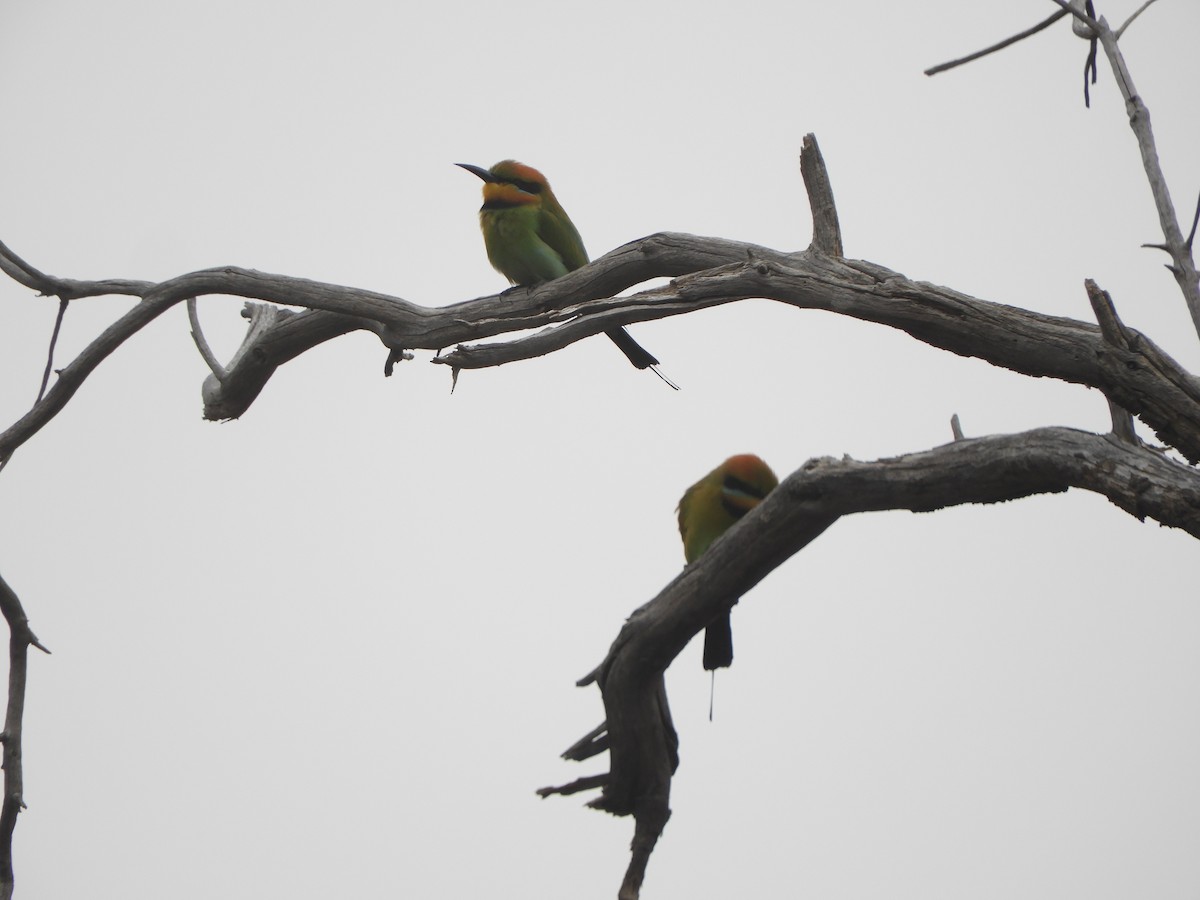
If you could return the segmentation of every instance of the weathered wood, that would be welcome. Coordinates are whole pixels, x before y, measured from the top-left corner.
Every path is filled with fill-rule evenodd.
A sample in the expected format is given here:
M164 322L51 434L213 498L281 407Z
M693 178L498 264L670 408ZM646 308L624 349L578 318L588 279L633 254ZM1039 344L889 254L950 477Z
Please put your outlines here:
M4 729L0 736L3 747L3 800L0 804L0 900L12 900L15 884L13 857L13 836L18 815L25 806L22 745L24 708L26 688L28 648L32 645L45 652L50 653L37 639L29 625L28 619L17 596L4 579L0 576L0 612L7 622L10 630L8 687Z
M644 860L669 816L670 781L678 762L678 739L672 726L662 674L689 641L736 597L740 597L842 517L862 512L905 509L918 512L971 503L992 503L1076 488L1099 493L1137 519L1151 518L1200 538L1200 478L1196 471L1157 452L1123 442L1114 435L1098 435L1067 428L1044 428L1018 434L957 440L931 450L870 462L831 458L813 459L785 479L768 497L627 620L601 664L582 683L596 682L603 693L610 758L609 776L594 776L602 794L589 805L617 815L632 815L637 823L633 859L620 896L636 897Z
M219 294L306 307L314 312L285 315L253 338L227 370L225 380L206 387L206 417L227 418L242 414L278 366L324 340L355 330L371 329L390 347L438 349L458 341L557 324L521 340L459 348L433 360L459 368L482 368L543 355L617 325L662 318L748 298L768 298L804 309L820 309L900 329L928 344L1029 375L1055 378L1096 388L1147 423L1163 441L1200 462L1200 384L1145 336L1132 329L1126 350L1107 343L1096 325L978 299L937 285L914 281L876 264L806 252L784 253L731 240L662 233L626 245L552 283L438 308L424 307L386 294L229 267L199 271L160 283L119 282L123 290L141 290L145 297L64 369L40 405L0 435L0 458L9 454L57 414L95 367L123 341L174 304L195 296ZM106 293L114 282L66 281L74 298ZM623 297L614 294L652 277L675 277L667 286ZM59 282L48 277L36 287L53 294Z

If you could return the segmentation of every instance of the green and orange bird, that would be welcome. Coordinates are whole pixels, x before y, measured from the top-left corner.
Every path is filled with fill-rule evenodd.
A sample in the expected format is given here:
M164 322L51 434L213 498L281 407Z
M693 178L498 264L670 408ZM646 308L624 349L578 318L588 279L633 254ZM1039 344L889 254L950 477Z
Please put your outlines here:
M779 484L776 475L762 459L752 453L732 456L685 491L678 505L678 523L683 542L686 562L690 564L702 555L715 540L764 499ZM703 666L706 671L731 666L733 653L730 613L726 611L706 627L703 654Z
M513 160L504 160L487 169L469 164L456 164L483 179L483 203L479 214L487 255L493 267L515 285L530 286L555 279L587 264L589 259L579 233L553 193L545 176L538 170ZM679 388L658 370L658 360L636 342L622 326L605 332L637 369L649 368L675 390Z

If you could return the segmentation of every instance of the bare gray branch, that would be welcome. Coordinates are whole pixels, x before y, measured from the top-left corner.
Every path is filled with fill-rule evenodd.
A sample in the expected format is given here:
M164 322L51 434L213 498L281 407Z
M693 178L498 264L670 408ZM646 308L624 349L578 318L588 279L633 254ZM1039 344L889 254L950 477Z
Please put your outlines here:
M0 737L3 747L4 791L3 802L0 806L0 900L11 900L15 884L13 863L12 842L17 818L24 805L24 794L22 749L23 715L27 674L28 646L33 645L44 652L50 653L37 639L30 628L23 608L16 594L2 577L0 577L0 609L10 628L9 655L9 676L4 730Z
M991 503L1077 488L1099 493L1139 520L1150 517L1200 538L1200 474L1161 455L1105 436L1064 428L1045 428L1019 434L957 440L932 450L871 462L828 458L811 460L787 478L766 500L712 545L710 549L628 619L594 676L601 690L606 714L610 754L609 776L594 776L602 794L589 805L617 815L633 815L636 823L632 862L619 896L636 898L647 858L669 815L670 782L678 762L678 742L667 703L662 674L687 643L736 597L741 597L843 516L870 511L907 509L918 513L968 503Z

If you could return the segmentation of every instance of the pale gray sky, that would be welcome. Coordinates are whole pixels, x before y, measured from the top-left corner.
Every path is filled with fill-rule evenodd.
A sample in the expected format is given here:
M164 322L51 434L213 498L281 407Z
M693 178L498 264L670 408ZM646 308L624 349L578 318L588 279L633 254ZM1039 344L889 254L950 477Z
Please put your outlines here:
M281 370L243 420L221 426L200 420L201 362L180 307L128 342L0 475L0 566L54 656L32 656L26 725L26 803L16 838L18 898L173 898L614 897L633 825L582 808L581 797L540 801L533 790L605 767L563 764L556 755L603 718L598 692L572 686L601 659L627 614L657 592L683 565L673 511L682 489L732 452L758 452L783 476L816 455L879 458L948 442L952 412L973 436L1052 424L1107 429L1104 398L1071 385L1019 377L925 347L891 330L756 301L633 327L684 390L675 394L595 338L543 359L463 375L456 393L425 351L385 381L380 342L362 333L327 344ZM563 3L333 4L214 0L203 4L7 0L0 28L1 169L6 173L0 237L34 265L61 276L159 279L223 263L349 284L436 306L502 289L477 232L478 181L451 164L515 157L546 171L594 256L657 230L687 230L796 250L809 242L809 216L796 161L803 134L815 131L831 172L849 254L995 301L1091 320L1083 278L1109 288L1123 317L1197 372L1200 346L1161 256L1138 246L1161 236L1121 101L1104 67L1089 112L1080 97L1085 47L1063 23L1005 53L931 80L921 70L1027 27L1054 10L1049 0L702 4L615 2L583 12ZM1200 552L1193 538L1134 520L1098 497L1075 492L992 507L863 516L840 523L745 598L733 615L738 662L718 679L715 722L707 722L708 678L690 646L667 675L682 751L669 822L644 884L646 900L737 896L855 898L1194 898L1200 888L1200 616L1194 583ZM1200 7L1191 0L1163 0L1122 41L1133 76L1149 107L1181 217L1190 215L1197 188ZM0 279L0 415L10 423L35 397L56 304ZM111 297L72 304L57 357L63 364L131 303ZM222 356L242 337L241 300L206 298L200 315ZM1140 3L1100 4L1115 23Z

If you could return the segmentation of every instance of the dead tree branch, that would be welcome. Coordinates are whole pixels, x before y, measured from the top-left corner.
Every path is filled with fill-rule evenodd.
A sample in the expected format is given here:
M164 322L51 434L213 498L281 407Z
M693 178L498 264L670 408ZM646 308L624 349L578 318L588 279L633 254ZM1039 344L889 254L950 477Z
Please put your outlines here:
M1165 443L1179 448L1190 460L1200 461L1200 383L1142 334L1128 328L1129 342L1120 350L1107 343L1096 325L981 300L924 282L914 282L890 270L862 261L832 259L807 253L786 254L753 247L751 261L724 266L677 279L669 285L625 297L600 300L572 308L575 314L586 308L599 310L517 341L459 348L435 361L464 368L491 366L546 353L610 326L671 315L748 298L768 298L806 309L820 309L900 329L925 343L1031 376L1049 377L1097 388L1145 420ZM724 245L729 243L678 235L656 235L635 246L661 245L654 255L665 259L675 246L701 242ZM1160 403L1150 395L1164 390L1171 399ZM627 252L632 244L609 255ZM609 256L592 265L601 267Z
M959 417L956 412L952 416L950 421L953 439L957 441L965 439L964 431L963 433Z
M1192 239L1184 238L1159 160L1148 108L1136 90L1118 44L1120 36L1153 1L1146 2L1114 33L1103 16L1097 18L1084 11L1084 4L1074 0L1051 0L1061 8L1057 13L1033 28L975 54L927 69L925 74L930 75L946 70L999 50L1049 25L1058 18L1069 14L1073 16L1080 35L1094 43L1085 72L1085 98L1089 71L1094 82L1096 41L1104 49L1119 89L1125 101L1128 118L1137 141L1165 239L1163 243L1143 245L1166 251L1173 261L1167 265L1183 294L1198 335L1200 337L1200 280L1192 253Z
M376 333L394 361L413 349L456 348L432 360L460 372L540 356L612 328L751 298L771 299L803 309L819 309L898 329L931 346L1035 377L1050 377L1101 390L1113 409L1114 434L1104 436L1063 428L1046 428L1013 435L965 439L955 419L952 444L873 463L818 458L805 465L626 622L602 663L582 683L598 683L606 721L563 754L577 760L610 751L609 772L541 791L543 795L600 789L592 807L636 820L631 857L619 897L637 899L649 859L670 815L670 788L679 757L663 673L687 643L720 612L845 515L882 510L926 511L969 503L991 503L1075 488L1096 492L1139 520L1149 517L1200 538L1200 473L1138 443L1127 414L1136 415L1191 462L1200 462L1200 383L1146 337L1120 322L1110 297L1091 282L1086 285L1098 325L990 302L901 275L871 262L846 259L830 181L815 140L806 136L800 161L813 218L813 240L805 252L783 252L736 241L663 233L632 242L555 281L434 309L377 292L230 267L206 269L157 283L131 280L80 281L47 276L0 243L0 269L29 289L67 301L112 294L134 296L138 302L69 363L26 415L0 435L0 459L5 459L62 410L93 370L122 343L176 303L218 294L251 300L247 338L226 367L215 360L194 320L197 343L213 371L203 388L206 418L231 418L246 411L279 366L322 342L357 329ZM1200 334L1200 292L1189 239L1184 240L1158 161L1148 111L1135 91L1109 25L1056 0L1063 10L1020 35L929 74L1009 46L1072 12L1104 48L1121 89L1158 210L1173 271ZM10 625L10 685L4 739L5 793L0 818L0 900L12 892L11 835L22 798L20 739L28 645L38 645L13 591L0 579L0 605ZM542 329L520 340L469 346L461 344L530 329ZM674 279L669 285L621 297L621 292L658 276Z
M45 652L50 653L37 639L29 625L28 619L17 596L1 576L0 578L0 609L10 627L8 695L4 728L0 740L3 744L4 794L0 812L0 900L11 900L14 888L14 876L12 844L17 817L24 807L22 745L23 716L26 684L28 647L32 645Z
M814 236L812 249L791 254L737 241L664 233L632 242L553 282L438 308L426 307L381 293L231 267L202 270L156 284L130 280L80 281L44 275L0 243L0 269L38 292L74 299L110 293L139 295L141 300L60 372L58 380L34 408L0 436L0 459L8 456L58 413L98 363L141 328L179 301L206 295L226 295L307 309L303 313L250 306L251 330L221 379L211 375L203 387L206 418L234 418L246 410L279 366L321 342L354 330L371 330L394 353L414 348L435 350L516 330L543 329L520 340L459 347L432 360L458 370L482 368L543 355L613 327L670 316L748 298L772 299L802 308L821 309L897 328L928 344L1029 375L1052 377L1102 390L1111 400L1143 419L1165 443L1178 448L1189 460L1200 461L1200 385L1151 342L1133 330L1123 349L1106 342L1096 326L981 300L924 282L915 282L877 264L840 258L841 238L827 173L815 142L806 139L802 160L813 212ZM676 278L666 286L620 297L619 292L655 277Z
M986 301L904 276L875 264L805 252L787 253L721 239L662 233L621 247L586 267L545 285L434 309L372 292L232 268L204 270L145 288L145 297L68 365L40 403L0 436L0 456L9 455L59 412L93 369L121 343L175 303L202 294L224 294L310 307L312 312L279 311L262 324L228 367L224 382L211 378L204 391L207 409L228 413L259 391L277 366L330 337L363 327L385 336L389 345L437 349L458 339L555 324L521 340L458 348L432 361L464 369L481 368L546 354L616 325L661 318L748 298L769 298L804 309L820 309L897 328L930 345L1028 375L1054 378L1095 388L1149 424L1163 442L1180 450L1189 460L1200 461L1200 383L1146 337L1130 328L1122 347L1107 342L1097 325ZM666 286L627 296L611 295L646 278L692 272ZM229 390L238 391L239 402L231 404Z
M37 396L34 402L35 406L40 403L45 395L53 368L55 350L61 332L61 328L69 302L66 298L59 300L59 305L51 335L47 352L47 359ZM6 467L11 457L11 452L7 454L0 454L0 472Z
M1192 253L1191 243L1183 236L1165 176L1160 165L1148 108L1136 90L1119 49L1116 37L1101 16L1098 37L1113 70L1126 105L1130 126L1135 134L1162 228L1166 250L1173 261L1168 267L1183 294L1198 335L1200 335L1200 280Z
M956 505L993 503L1076 488L1098 493L1137 519L1151 518L1200 538L1200 473L1157 453L1124 442L1115 437L1056 427L1009 435L960 439L927 451L871 462L827 458L811 460L789 476L761 505L732 528L649 602L631 614L600 666L580 683L598 683L604 704L610 759L610 773L591 777L602 793L588 805L618 815L633 815L637 824L631 863L619 896L625 900L635 899L649 854L669 816L670 781L678 762L678 738L672 726L662 674L689 641L729 604L729 597L742 597L775 568L805 547L841 517L869 511L898 510L925 512ZM601 729L597 729L574 746L590 746ZM573 786L543 789L542 794L565 793Z
M1135 135L1164 236L1164 243L1155 247L1165 250L1173 261L1167 265L1182 292L1196 331L1200 336L1200 279L1192 253L1191 242L1184 238L1159 160L1148 107L1137 92L1118 44L1119 35L1113 32L1103 16L1094 18L1070 6L1066 0L1052 0L1070 12L1091 30L1091 35L1103 48L1126 106L1130 126ZM1122 31L1145 9L1146 3L1122 27Z
M225 377L225 369L216 358L205 338L199 319L196 298L188 298L186 303L192 337L198 351L212 372L213 376L219 381Z
M52 332L47 353L47 359L39 389L36 402L40 401L45 394L53 368L55 350L69 301L65 299L61 299Z
M811 210L813 234L810 250L838 257L843 256L843 244L840 226L828 172L814 135L810 133L803 138L800 166Z
M1105 340L1118 349L1126 349L1129 345L1129 334L1125 325L1120 321L1110 295L1104 291L1091 279L1086 279L1085 287ZM1108 403L1113 426L1113 433L1125 442L1133 444L1137 443L1133 420L1129 412L1109 398Z
M1060 10L1037 24L1019 33L971 54L945 63L939 64L924 70L924 75L931 76L949 70L989 55L1027 38L1043 30L1068 14L1068 10Z
M1200 383L1147 338L1119 321L1108 295L1089 282L1088 291L1099 326L991 302L904 276L871 262L846 259L829 179L815 141L806 138L801 162L814 222L810 249L789 253L729 240L663 233L632 242L555 281L434 309L371 291L230 267L202 270L157 283L127 280L79 281L47 276L0 244L0 269L33 290L67 300L110 294L134 295L140 300L61 371L57 381L24 417L0 435L0 458L6 458L56 415L97 365L137 331L175 304L209 294L247 298L251 326L241 347L227 366L215 365L203 388L206 418L233 418L246 410L279 366L325 340L356 330L376 333L394 359L413 349L456 348L431 360L458 372L540 356L619 325L664 318L743 299L768 298L803 309L818 309L895 328L931 346L1035 377L1050 377L1101 390L1114 410L1114 435L1101 436L1057 427L1001 437L957 439L942 448L872 463L818 459L808 464L628 621L603 663L584 682L597 681L604 699L606 723L567 751L570 758L588 758L609 749L610 770L543 794L601 788L593 807L636 819L631 859L619 896L637 898L647 862L668 819L671 780L678 762L678 739L672 722L662 674L684 645L719 612L845 514L882 509L930 510L958 504L995 502L1076 487L1102 494L1138 519L1149 517L1200 537L1200 474L1138 444L1123 410L1137 416L1190 461L1200 463ZM1144 108L1128 83L1133 123L1153 182L1157 161ZM1178 261L1192 259L1177 225L1164 245ZM467 346L462 343L527 329L542 329L520 340ZM673 278L669 285L623 296L620 292L655 277ZM1166 197L1163 229L1175 213Z

